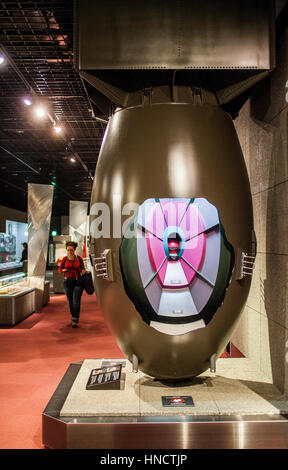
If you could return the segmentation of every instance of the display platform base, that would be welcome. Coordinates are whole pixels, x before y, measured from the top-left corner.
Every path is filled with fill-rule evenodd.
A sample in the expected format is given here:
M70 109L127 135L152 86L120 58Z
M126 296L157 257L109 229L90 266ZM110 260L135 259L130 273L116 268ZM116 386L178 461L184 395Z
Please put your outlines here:
M130 362L126 361L122 370L120 390L86 390L86 386L91 370L101 366L108 359L88 360L70 365L43 413L43 443L46 448L61 449L175 449L254 448L288 448L288 398L282 395L264 375L257 371L252 362L245 358L229 359L217 360L217 371L214 375L208 371L189 381L177 382L165 382L154 379L140 372L133 374ZM175 397L173 406L162 406L167 400L162 397ZM182 396L190 397L185 407L181 401Z

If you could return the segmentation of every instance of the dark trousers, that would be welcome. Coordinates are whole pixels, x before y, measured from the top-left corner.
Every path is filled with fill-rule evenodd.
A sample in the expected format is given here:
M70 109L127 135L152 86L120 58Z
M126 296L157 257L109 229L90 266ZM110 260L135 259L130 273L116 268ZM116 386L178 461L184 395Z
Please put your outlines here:
M68 302L73 322L74 320L76 323L79 321L80 311L81 295L82 297L83 289L81 279L77 279L69 278L64 280L64 291L67 297Z

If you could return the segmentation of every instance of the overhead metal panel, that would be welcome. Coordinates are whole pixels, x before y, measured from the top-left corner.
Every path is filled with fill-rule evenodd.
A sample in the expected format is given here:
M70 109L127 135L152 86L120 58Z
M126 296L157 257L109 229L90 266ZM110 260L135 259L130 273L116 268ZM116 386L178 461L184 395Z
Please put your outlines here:
M31 287L35 287L36 292L35 299L35 308L37 312L42 311L45 278L47 257L49 234L52 208L53 196L53 191L54 187L52 185L34 184L30 183L28 186L28 271L29 283Z
M132 0L105 0L105 2L92 2L88 0L76 0L75 13L75 65L81 70L114 69L151 69L155 68L180 69L269 69L274 67L274 55L273 51L274 37L274 9L272 0L238 0L234 1L228 0L189 0L147 0L143 3Z

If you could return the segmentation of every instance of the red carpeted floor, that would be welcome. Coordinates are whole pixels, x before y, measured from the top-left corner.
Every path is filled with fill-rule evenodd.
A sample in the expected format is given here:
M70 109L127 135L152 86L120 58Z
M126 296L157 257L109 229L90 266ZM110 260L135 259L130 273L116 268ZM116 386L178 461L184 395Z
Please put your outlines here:
M59 295L51 297L50 302L40 314L34 314L12 328L0 328L0 449L37 449L42 448L41 414L70 363L92 358L119 358L123 356L105 324L95 296L89 296L84 293L82 299L81 315L79 328L73 330L70 325L70 316L65 295Z

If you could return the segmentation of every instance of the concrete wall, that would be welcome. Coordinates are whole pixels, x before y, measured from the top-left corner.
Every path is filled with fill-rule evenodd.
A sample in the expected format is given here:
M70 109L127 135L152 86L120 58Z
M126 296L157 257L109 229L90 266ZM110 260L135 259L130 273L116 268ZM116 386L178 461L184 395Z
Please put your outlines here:
M257 87L235 121L236 128L245 158L248 170L253 198L255 232L258 241L256 264L250 293L245 310L232 340L237 347L248 357L252 359L267 376L273 379L274 384L283 392L288 392L288 198L288 150L287 137L288 115L288 29L281 36L277 54L277 65L270 77Z

